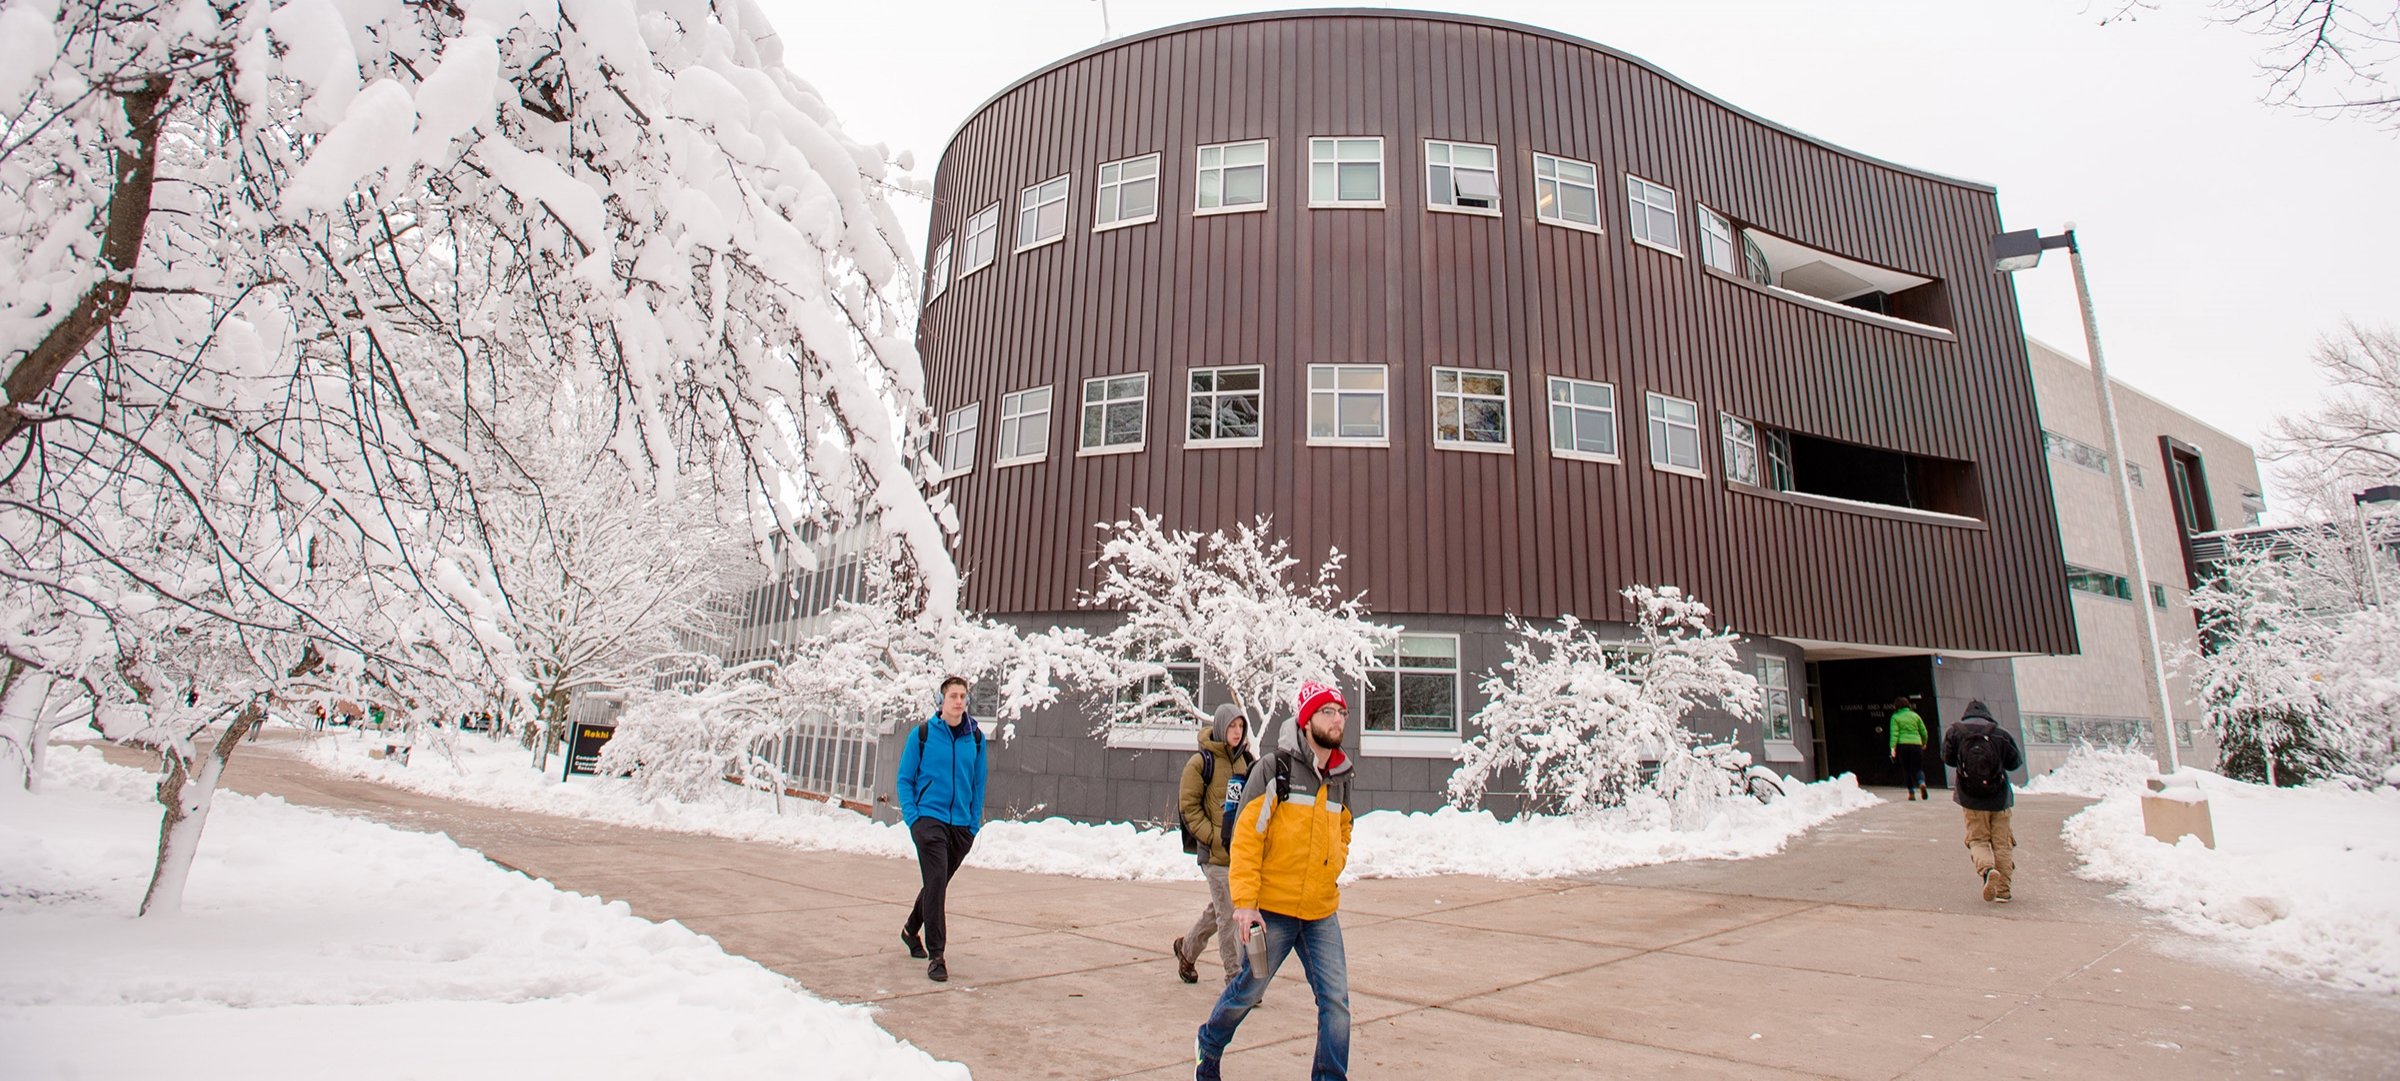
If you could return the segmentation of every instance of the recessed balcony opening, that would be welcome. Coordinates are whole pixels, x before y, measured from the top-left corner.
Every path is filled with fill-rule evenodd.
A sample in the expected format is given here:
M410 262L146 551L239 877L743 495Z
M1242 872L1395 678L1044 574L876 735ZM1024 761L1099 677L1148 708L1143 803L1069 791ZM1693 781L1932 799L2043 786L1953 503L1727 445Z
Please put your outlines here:
M1857 503L1979 519L1985 514L1974 464L1831 440L1781 430L1761 428L1766 486L1772 489Z
M1944 283L1939 279L1878 266L1745 226L1703 207L1707 262L1714 268L1771 289L1929 327L1950 330L1953 321Z

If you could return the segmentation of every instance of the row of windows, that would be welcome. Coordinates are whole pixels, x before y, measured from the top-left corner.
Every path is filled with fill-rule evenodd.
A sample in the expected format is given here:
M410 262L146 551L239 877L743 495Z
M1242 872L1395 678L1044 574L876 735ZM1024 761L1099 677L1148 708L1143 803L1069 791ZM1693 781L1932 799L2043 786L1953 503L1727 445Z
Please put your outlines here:
M2065 567L2068 589L2126 601L2132 600L2129 578L2123 575L2078 567L2070 564ZM2157 583L2150 583L2150 595L2154 607L2165 609L2168 603L2165 587Z
M1306 390L1307 441L1311 446L1389 446L1389 369L1386 365L1311 364ZM1441 449L1513 453L1515 420L1508 371L1435 367L1431 371L1433 443ZM1183 435L1186 448L1261 446L1266 394L1263 366L1193 368L1186 384ZM1557 457L1620 462L1617 390L1609 383L1553 376L1546 379L1549 447ZM1137 452L1148 446L1148 372L1084 379L1076 423L1078 456ZM1704 476L1701 406L1690 400L1650 391L1645 396L1646 445L1652 466L1672 472ZM1047 459L1054 388L1041 385L1001 395L992 464L1003 468ZM937 458L945 477L970 471L979 459L983 434L982 402L950 410L942 419ZM1721 455L1727 479L1755 486L1761 483L1760 433L1752 421L1720 414ZM1769 432L1767 466L1789 474L1789 447L1777 453L1779 432Z
M1392 652L1378 656L1368 671L1361 707L1361 728L1368 733L1459 737L1462 731L1460 639L1454 634L1402 633ZM1780 657L1761 655L1757 661L1757 674L1764 696L1761 736L1770 740L1793 740L1793 713L1789 663ZM1204 699L1201 665L1172 659L1164 664L1167 674L1126 693L1129 702L1162 692L1171 681L1205 712L1215 704ZM1186 720L1164 715L1148 723L1182 725Z
M2109 457L2106 451L2098 447L2059 433L2043 428L2042 436L2046 452L2052 456L2106 476ZM2143 471L2138 464L2128 462L2127 466L2128 476L2135 487L2144 487Z
M1333 136L1308 139L1307 205L1313 209L1379 209L1385 207L1385 140L1379 136ZM1495 145L1425 139L1426 210L1495 216L1501 215L1500 156ZM1265 210L1267 206L1268 139L1198 146L1194 159L1194 216ZM1594 163L1537 152L1531 155L1533 206L1538 222L1601 232L1601 171ZM1100 164L1093 210L1094 233L1157 221L1162 154L1154 153ZM928 305L950 286L995 262L1002 203L995 201L971 214L953 237L946 237L935 246L924 291ZM1022 188L1018 197L1013 250L1023 253L1061 240L1066 233L1072 172ZM1678 255L1683 252L1677 191L1629 173L1624 178L1632 236L1637 242ZM1714 268L1770 285L1774 280L1763 253L1723 215L1696 203L1703 261Z
M2150 741L2148 721L2137 718L2056 715L2027 713L2021 719L2026 742L2033 744L2086 744L2105 747L2147 745ZM2177 743L2188 748L2193 744L2192 722L2178 718L2176 723Z

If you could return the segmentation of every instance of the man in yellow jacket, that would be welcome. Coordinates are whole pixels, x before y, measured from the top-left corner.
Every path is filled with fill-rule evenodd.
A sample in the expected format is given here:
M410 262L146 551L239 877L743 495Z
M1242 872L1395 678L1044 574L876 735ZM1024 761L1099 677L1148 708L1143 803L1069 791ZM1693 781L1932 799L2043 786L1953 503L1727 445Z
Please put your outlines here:
M1195 1079L1219 1081L1220 1061L1236 1031L1286 957L1297 952L1318 1007L1318 1021L1312 1081L1346 1080L1351 1022L1346 963L1338 916L1338 878L1345 868L1352 827L1347 791L1353 764L1340 748L1347 719L1346 702L1329 687L1307 682L1299 694L1293 739L1253 767L1232 835L1229 876L1237 932L1246 949L1240 973L1225 988L1197 1036Z

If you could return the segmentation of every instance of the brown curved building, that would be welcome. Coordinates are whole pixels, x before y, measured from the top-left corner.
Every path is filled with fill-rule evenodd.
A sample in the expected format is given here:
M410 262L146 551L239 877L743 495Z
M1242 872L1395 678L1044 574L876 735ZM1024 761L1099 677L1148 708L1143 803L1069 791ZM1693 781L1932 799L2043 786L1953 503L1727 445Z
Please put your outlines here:
M2073 651L2073 630L2024 340L2012 288L1984 259L2000 220L1993 188L1880 161L1781 128L1607 47L1537 28L1446 14L1338 10L1250 15L1189 24L1108 42L1031 74L992 98L962 125L939 164L919 343L959 518L968 607L1020 621L1075 620L1099 523L1144 506L1180 528L1211 529L1267 513L1300 553L1349 552L1344 584L1422 639L1359 697L1370 806L1430 807L1480 698L1473 683L1502 657L1501 616L1625 618L1618 591L1635 582L1683 585L1743 632L1784 713L1740 739L1800 775L1881 765L1879 700L1915 692L1939 721L1981 696L2013 723L2007 655ZM1188 733L1126 732L1107 749L1064 713L1026 725L994 773L994 803L1093 817L1155 817L1179 755L1127 752L1126 747L1189 748Z

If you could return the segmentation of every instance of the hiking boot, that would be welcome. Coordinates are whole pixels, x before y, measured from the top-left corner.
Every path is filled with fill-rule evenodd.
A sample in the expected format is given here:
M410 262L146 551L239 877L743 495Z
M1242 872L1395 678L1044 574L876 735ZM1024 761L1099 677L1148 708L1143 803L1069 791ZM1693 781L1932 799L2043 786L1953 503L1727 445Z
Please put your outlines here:
M901 940L907 948L910 956L917 959L924 959L928 957L927 951L919 934L904 928L900 933Z
M1184 947L1185 938L1179 937L1173 941L1172 949L1177 961L1177 974L1181 982L1188 984L1197 983L1196 962L1185 954Z
M1998 883L1996 894L1991 899L1998 903L2006 903L2011 902L2013 898L2009 880L2004 876L1995 875L1994 879Z
M1930 801L1929 789L1921 784L1918 789L1920 800Z
M1195 1040L1195 1070L1193 1076L1196 1081L1221 1081L1222 1077L1219 1062L1206 1056L1196 1035Z
M1997 877L1991 869L1981 871L1983 882L1982 896L1985 901L1992 902L2003 900L2006 890L2006 881Z
M931 959L927 971L928 978L934 982L947 982L949 974L943 957L936 956Z

